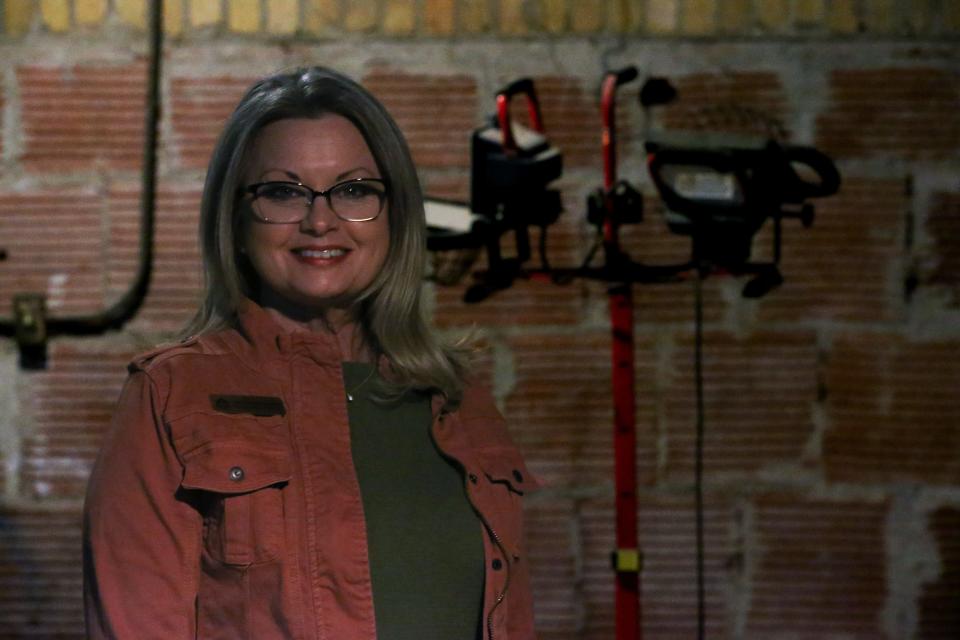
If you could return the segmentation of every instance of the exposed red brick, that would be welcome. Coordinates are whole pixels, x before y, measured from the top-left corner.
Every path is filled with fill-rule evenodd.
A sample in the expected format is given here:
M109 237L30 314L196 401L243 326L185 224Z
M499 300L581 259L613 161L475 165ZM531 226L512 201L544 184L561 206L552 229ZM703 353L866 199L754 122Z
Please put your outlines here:
M52 171L89 170L99 167L114 169L136 169L141 165L143 151L144 109L146 94L146 65L139 62L125 65L80 65L68 67L19 66L15 72L20 89L24 146L22 161L30 171Z
M545 638L557 633L557 637L569 637L578 627L577 566L574 551L575 544L571 522L575 521L576 515L573 502L569 500L535 501L529 499L524 511L527 558L531 574L531 585L534 595L534 610L538 637Z
M677 78L674 83L678 94L675 102L663 108L660 116L665 127L669 129L696 130L742 134L785 139L790 136L784 124L788 116L788 105L780 78L776 73L767 71L746 71L725 74L697 73Z
M227 119L247 89L255 81L254 77L213 76L209 77L175 77L171 79L171 119L173 127L173 147L181 166L189 168L206 168L216 141Z
M470 181L469 172L465 169L451 173L427 170L421 171L422 188L425 196L435 198L467 203L470 197Z
M817 353L815 337L812 333L761 333L742 340L733 339L728 335L711 332L704 336L703 370L705 417L704 470L709 478L713 474L755 472L789 465L802 466L804 446L813 435L812 407L817 395ZM696 407L694 381L694 354L692 340L688 337L673 350L670 367L673 379L661 393L666 433L667 474L672 478L691 478L694 466Z
M470 167L470 136L477 123L477 92L475 79L468 75L427 75L410 74L387 69L374 69L363 78L363 83L387 108L405 135L415 162L418 166L430 168L457 167Z
M956 454L960 443L960 397L957 393L957 382L960 378L960 341L911 342L898 336L886 334L845 335L837 339L830 353L826 375L828 429L824 436L823 454L827 477L834 482L885 482L902 481L953 484L960 483L960 460Z
M96 192L86 189L66 188L43 190L21 193L7 191L0 193L0 245L7 253L7 259L0 263L0 291L4 292L2 316L11 317L11 297L18 293L38 293L46 296L47 309L51 317L72 316L97 312L104 306L103 268L102 259L104 249L101 230L103 221L103 200Z
M75 509L34 509L12 508L7 506L0 515L0 593L0 622L5 638L56 638L66 640L80 640L85 637L83 630L80 524L80 513Z
M940 572L937 580L924 586L919 603L919 637L926 639L946 639L960 636L960 508L941 507L931 514L929 528L936 541L939 556Z
M858 157L887 154L910 158L937 158L956 157L960 144L960 112L956 109L960 101L960 76L954 71L920 67L841 70L832 70L830 78L830 108L817 118L817 145L829 154L844 157Z
M551 325L564 324L568 325L577 322L582 314L582 290L575 285L560 287L547 282L534 282L519 280L509 289L497 292L483 302L468 305L463 300L464 293L471 282L468 277L464 284L447 287L439 285L436 290L436 300L434 320L438 326L495 326L547 324Z
M524 450L533 471L547 484L577 486L613 482L613 403L611 393L611 358L609 333L526 335L510 340L517 383L507 398L505 407L515 438ZM636 343L635 379L636 390L637 467L639 482L651 482L656 476L654 401L654 359L651 343L641 338Z
M201 284L201 262L198 245L198 220L202 185L195 183L161 184L157 194L156 204L153 269L149 293L135 320L136 326L159 330L174 331L184 325L198 307ZM140 261L139 241L140 231L140 196L138 187L131 185L120 185L111 189L108 195L110 219L108 266L108 279L110 295L115 300L132 284Z
M639 543L643 556L643 570L641 576L641 613L643 637L650 640L696 637L697 587L696 568L695 519L692 497L641 496L638 518ZM613 500L586 500L580 507L579 520L583 559L581 597L585 611L585 631L583 638L614 638L614 575L610 567L609 553L615 549ZM706 631L709 638L723 638L729 623L723 594L730 588L731 574L739 570L738 556L731 538L732 512L725 500L708 496L704 514Z
M21 408L32 425L22 444L20 473L22 492L36 498L79 498L83 496L91 467L100 447L102 435L110 420L122 384L126 377L126 365L133 354L133 348L105 348L101 346L83 346L75 342L58 341L51 344L47 370L30 374L29 385L19 386Z
M782 271L785 283L762 300L760 312L764 320L790 320L818 318L859 321L874 321L890 319L896 314L902 299L904 272L894 268L902 256L906 201L903 183L891 180L851 178L844 183L840 194L816 202L816 218L812 228L805 229L795 221L784 221ZM758 235L756 245L764 245L769 238L769 228Z
M759 73L688 74L702 64L684 56L677 63L679 102L655 112L655 128L774 134L783 122L797 123L797 105L828 110L799 118L815 124L816 145L869 178L846 175L842 193L817 203L818 215L812 230L787 220L784 230L783 286L758 302L731 300L732 282L713 276L705 283L707 382L707 479L724 483L739 505L756 496L756 482L794 485L798 495L766 496L737 509L728 497L707 494L708 638L887 638L890 623L926 639L960 637L960 510L955 503L932 510L926 531L934 552L926 584L900 583L887 593L890 541L911 536L916 523L891 518L886 505L862 496L888 494L903 483L946 502L960 479L960 406L954 381L960 379L960 346L936 312L904 300L904 278L955 310L960 303L960 196L952 191L924 194L912 247L907 215L915 206L896 173L916 169L940 175L958 159L960 77L947 64L942 43L921 39L869 46L880 64L901 68L822 72L831 95L802 95L808 86L775 51ZM490 327L499 350L480 354L475 370L489 384L512 356L515 380L497 380L510 429L548 490L525 499L528 549L540 640L609 640L613 635L613 577L607 557L613 545L610 346L605 324L606 284L580 281L568 286L523 282L473 307L459 301L464 288L437 289L436 320L451 332L475 322ZM141 160L145 67L79 62L50 38L35 44L46 61L12 66L0 103L0 153L5 154L5 191L0 189L0 246L10 254L0 265L0 316L8 316L10 294L31 289L48 294L53 317L99 311L128 287L138 262L139 200L133 172ZM199 290L199 258L195 242L200 184L179 178L160 185L157 222L157 258L150 297L131 326L113 337L54 340L46 372L8 372L17 448L2 460L20 492L12 500L71 505L66 512L5 508L0 526L0 636L82 638L79 566L79 499L137 336L173 331L193 312ZM639 470L645 493L638 518L646 565L642 580L645 639L695 636L694 513L689 492L693 430L692 348L693 284L635 285ZM451 57L444 75L408 75L380 69L369 76L410 138L428 194L463 199L469 194L469 133L494 109L493 95L476 95L483 72ZM557 266L579 265L593 238L583 219L583 194L601 179L598 84L577 60L568 61L578 78L544 77L532 62L550 139L565 153L564 197L567 210L550 233L550 261ZM167 82L165 166L179 176L200 174L224 121L252 79L198 40L179 44L204 59L207 70L175 69ZM648 192L646 221L623 228L623 246L632 258L651 265L687 260L690 240L667 231L657 199ZM642 121L635 93L639 81L620 90L618 106L623 177L647 186L636 129ZM752 53L769 53L776 44L708 46L714 68L735 69ZM843 67L854 49L828 44L819 66ZM102 194L68 176L74 170L101 175ZM769 255L769 227L755 239L755 256ZM927 342L906 338L915 326L934 336ZM522 97L514 101L517 121L527 121ZM849 495L841 501L810 499L812 495ZM14 490L0 473L0 494ZM934 70L905 68L903 64L941 66ZM100 54L83 44L81 58Z
M887 592L885 567L886 563L883 531L888 505L850 501L840 502L804 500L790 496L767 496L755 500L756 568L753 576L751 602L746 631L749 637L847 638L861 640L886 637L882 627L882 613Z
M692 281L671 283L638 285L633 286L634 316L635 323L656 325L664 322L683 323L692 322L695 316L695 294ZM704 310L704 318L708 323L720 319L725 304L720 291L721 282L719 278L708 280L703 284ZM606 296L605 286L593 285L592 294L598 297Z
M936 193L926 221L926 231L932 241L929 254L925 258L926 263L922 277L923 284L944 287L952 294L951 307L960 306L960 193Z

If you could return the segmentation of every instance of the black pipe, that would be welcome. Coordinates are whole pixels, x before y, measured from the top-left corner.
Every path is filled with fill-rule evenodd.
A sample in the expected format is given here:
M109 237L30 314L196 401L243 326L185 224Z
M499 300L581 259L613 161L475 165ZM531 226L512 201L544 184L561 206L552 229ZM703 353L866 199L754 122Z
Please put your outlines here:
M160 100L159 85L161 70L163 35L162 21L163 13L163 0L155 0L150 3L149 26L149 60L140 205L141 212L140 259L134 282L118 301L103 311L95 315L46 319L46 336L99 334L111 329L119 329L136 314L146 297L149 288L152 269L157 169L158 126L160 114ZM16 334L16 322L9 319L0 319L0 336L12 336Z

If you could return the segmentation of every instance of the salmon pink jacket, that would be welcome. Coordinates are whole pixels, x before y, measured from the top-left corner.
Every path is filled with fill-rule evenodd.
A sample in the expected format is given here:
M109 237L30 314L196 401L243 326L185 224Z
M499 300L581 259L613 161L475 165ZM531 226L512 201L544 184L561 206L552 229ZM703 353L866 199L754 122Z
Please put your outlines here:
M150 352L135 360L89 484L84 513L84 602L88 636L93 639L245 639L374 640L376 635L362 501L352 459L339 351L335 337L309 333L285 333L262 308L250 303L241 310L239 329L227 329ZM534 638L528 563L522 544L521 498L536 486L488 393L470 386L458 410L441 411L442 399L435 398L432 431L437 446L460 466L468 496L481 522L486 562L482 630L485 640L526 640ZM423 562L431 562L430 549L423 549Z

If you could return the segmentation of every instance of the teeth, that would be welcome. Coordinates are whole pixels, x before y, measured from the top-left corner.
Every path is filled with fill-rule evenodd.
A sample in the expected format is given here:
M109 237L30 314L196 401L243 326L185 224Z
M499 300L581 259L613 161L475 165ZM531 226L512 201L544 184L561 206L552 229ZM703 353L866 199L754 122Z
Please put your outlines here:
M343 249L315 250L305 249L298 251L302 256L310 258L316 258L327 259L343 255L347 252Z

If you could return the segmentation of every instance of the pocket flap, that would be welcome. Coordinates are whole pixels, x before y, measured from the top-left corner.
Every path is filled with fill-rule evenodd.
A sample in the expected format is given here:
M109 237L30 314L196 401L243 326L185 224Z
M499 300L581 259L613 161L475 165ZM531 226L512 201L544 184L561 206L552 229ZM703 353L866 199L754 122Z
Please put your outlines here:
M276 448L262 447L246 442L212 442L196 449L185 459L185 471L181 486L186 489L197 489L227 494L233 494L251 492L271 485L288 482L291 476L288 452Z
M502 484L511 491L519 495L538 489L541 485L527 468L522 456L518 451L510 449L485 451L481 458L480 463L485 476L492 484Z

